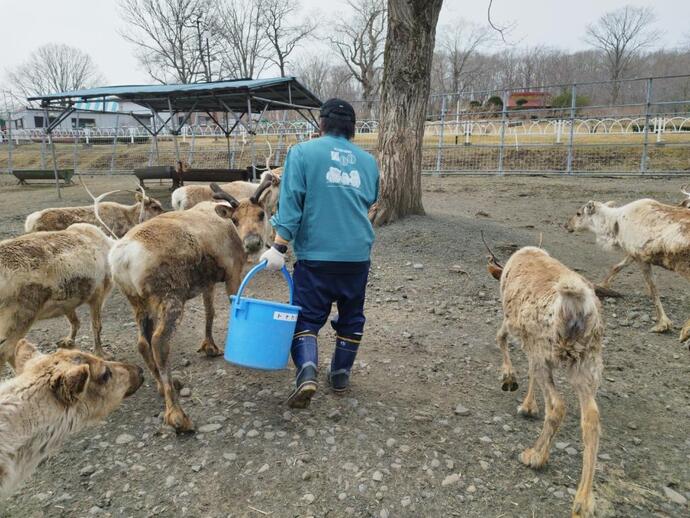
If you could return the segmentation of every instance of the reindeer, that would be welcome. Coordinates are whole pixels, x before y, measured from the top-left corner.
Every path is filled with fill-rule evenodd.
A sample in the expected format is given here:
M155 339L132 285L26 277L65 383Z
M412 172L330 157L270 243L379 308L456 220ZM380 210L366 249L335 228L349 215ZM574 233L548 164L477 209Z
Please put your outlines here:
M221 184L220 188L234 198L241 199L250 197L260 187L264 193L260 201L265 211L270 215L276 212L278 203L282 168L264 172L261 176L261 181L259 185L251 182L239 181ZM174 210L186 210L203 201L212 201L214 193L207 185L189 185L177 189L172 193L171 203Z
M270 169L270 162L273 155L271 143L267 139L268 151L266 158L266 170L262 173L259 187L264 194L260 200L264 209L269 215L273 215L277 210L279 195L280 184L283 168ZM203 201L212 201L214 193L208 185L191 185L174 190L171 201L174 210L186 210ZM250 198L257 189L257 184L250 182L243 181L227 182L219 187L235 199Z
M110 271L107 258L113 242L101 229L91 224L77 223L69 226L66 230L34 232L0 242L0 368L12 357L15 346L19 340L25 336L35 321L65 315L72 327L69 335L58 342L59 347L72 348L80 324L75 309L87 303L90 307L95 353L103 357L101 341L101 313L104 302L111 289Z
M110 361L78 351L61 350L50 354L40 354L32 344L20 339L11 355L16 376L0 384L0 430L2 437L0 444L0 499L11 495L42 461L57 451L70 435L87 426L98 423L115 410L125 398L136 392L143 382L143 370L138 366Z
M571 232L587 229L595 234L600 245L609 249L616 248L622 250L627 256L613 267L601 285L607 286L626 265L635 262L641 270L656 309L657 322L651 331L661 333L672 329L673 325L665 312L652 277L652 266L656 265L680 274L690 280L690 212L683 207L667 205L651 199L641 199L616 208L611 202L605 204L591 200L576 212L566 224L566 229ZM679 336L681 343L690 338L690 318L684 325Z
M26 218L25 229L27 233L39 231L63 230L75 223L88 223L102 227L106 230L111 230L117 238L121 237L134 226L163 213L164 211L159 201L142 193L136 193L136 203L132 205L125 205L113 202L101 202L99 206L101 221L96 216L93 205L80 207L50 208L32 213Z
M687 189L687 185L683 185L681 188L681 192L685 197L678 205L685 208L690 208L690 193Z
M591 283L553 258L544 250L534 247L526 247L515 252L503 268L491 252L489 272L499 280L504 316L503 322L497 334L497 342L503 354L502 375L502 390L515 391L518 386L507 343L510 337L518 340L528 357L529 379L527 393L517 412L524 416L538 416L538 408L534 388L535 381L541 390L545 401L545 417L542 432L534 445L521 453L520 461L527 466L540 469L548 460L551 446L565 415L565 404L554 383L553 371L556 366L564 367L570 383L579 399L582 435L584 447L582 472L572 511L572 517L592 517L594 509L592 487L600 434L599 412L595 398L603 369L602 350L603 325L600 305Z
M213 340L212 331L214 315L213 299L215 284L224 283L228 295L235 293L240 283L242 270L250 256L256 256L265 248L268 218L258 201L262 193L259 187L251 198L238 201L213 184L219 203L204 201L185 211L169 212L139 225L128 232L113 248L109 256L114 279L131 304L138 329L138 349L155 379L160 393L165 399L164 422L180 432L192 431L194 426L181 407L178 398L179 383L170 376L170 344L187 300L202 294L206 317L205 337L198 351L211 357L222 353Z

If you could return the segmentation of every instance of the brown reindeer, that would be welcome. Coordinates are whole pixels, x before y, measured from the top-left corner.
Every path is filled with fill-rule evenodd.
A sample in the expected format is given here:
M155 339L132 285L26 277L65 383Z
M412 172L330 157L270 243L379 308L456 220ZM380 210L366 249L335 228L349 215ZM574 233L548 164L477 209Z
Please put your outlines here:
M111 281L108 254L114 242L99 228L90 224L78 223L72 225L66 230L30 233L11 239L0 241L0 370L6 361L10 360L17 342L26 335L35 321L52 318L64 315L70 322L71 328L70 334L58 342L59 347L72 348L80 324L75 310L80 306L87 303L90 307L95 353L103 357L101 341L101 313L104 302L111 289Z
M241 279L241 273L250 256L257 256L266 246L268 219L258 200L262 193L259 189L252 198L238 201L214 186L221 202L203 202L186 211L170 212L143 223L130 231L111 249L110 260L114 279L128 299L133 308L139 333L138 348L157 383L159 392L165 399L166 408L164 421L180 432L194 430L193 424L182 409L178 400L179 383L172 379L170 369L170 344L187 300L202 294L206 316L205 337L199 349L209 356L222 354L213 339L212 330L214 315L213 299L215 284L224 283L228 295L236 292Z
M140 193L136 193L136 203L132 205L125 205L114 202L100 202L98 207L100 215L96 215L94 205L79 207L50 208L32 213L26 218L25 229L27 233L39 231L63 230L75 223L87 223L99 226L107 231L111 231L117 238L121 237L134 226L163 213L164 211L159 201Z

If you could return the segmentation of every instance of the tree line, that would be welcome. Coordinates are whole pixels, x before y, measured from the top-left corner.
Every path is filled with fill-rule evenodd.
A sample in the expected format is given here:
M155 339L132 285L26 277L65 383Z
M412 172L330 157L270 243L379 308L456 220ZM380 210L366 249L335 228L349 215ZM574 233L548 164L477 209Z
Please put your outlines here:
M362 116L378 116L375 100L379 99L387 28L388 4L387 0L346 0L347 13L337 13L321 27L292 0L119 0L119 13L123 23L122 37L129 42L141 67L153 81L163 83L187 83L272 75L295 75L320 98L339 97L359 101L356 106ZM506 44L492 27L461 20L442 21L438 27L431 68L431 93L464 92L468 100L484 101L491 96L487 91L499 92L504 89L596 81L612 81L608 86L592 89L582 96L583 102L599 104L639 101L644 84L635 85L634 90L623 82L623 78L671 75L690 71L690 42L673 49L653 49L655 18L653 8L627 6L603 15L587 27L583 39L586 50L567 51L547 46L523 47ZM9 86L25 96L91 86L104 81L95 64L86 52L63 45L50 44L36 50L27 61L6 74ZM663 85L666 98L685 99L690 93L690 80L679 79Z

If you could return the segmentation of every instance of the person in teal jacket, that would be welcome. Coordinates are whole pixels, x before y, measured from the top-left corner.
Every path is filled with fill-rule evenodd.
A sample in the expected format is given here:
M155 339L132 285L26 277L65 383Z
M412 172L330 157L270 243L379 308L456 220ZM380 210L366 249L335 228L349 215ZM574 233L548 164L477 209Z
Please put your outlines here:
M378 200L379 172L374 157L352 143L356 119L352 105L339 99L330 99L323 104L320 114L320 138L292 146L287 156L283 173L277 214L270 220L277 234L273 246L262 255L269 269L280 270L285 263L285 254L291 241L297 260L294 270L295 304L301 307L291 348L291 355L296 368L295 388L287 401L292 408L306 408L317 390L318 362L318 334L330 315L332 304L336 302L338 313L330 322L338 335L327 378L333 391L342 392L348 388L350 375L362 337L365 322L364 305L371 250L375 236L368 216L369 208Z

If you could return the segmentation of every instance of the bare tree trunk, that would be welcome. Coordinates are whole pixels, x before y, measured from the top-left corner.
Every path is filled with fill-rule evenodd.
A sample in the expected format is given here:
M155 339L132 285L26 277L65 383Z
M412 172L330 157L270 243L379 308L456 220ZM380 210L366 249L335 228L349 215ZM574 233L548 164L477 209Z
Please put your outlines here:
M388 0L388 35L385 47L378 146L381 168L379 200L369 215L376 226L389 223L410 214L423 214L421 180L422 145L430 85L430 75L437 23L443 0Z

